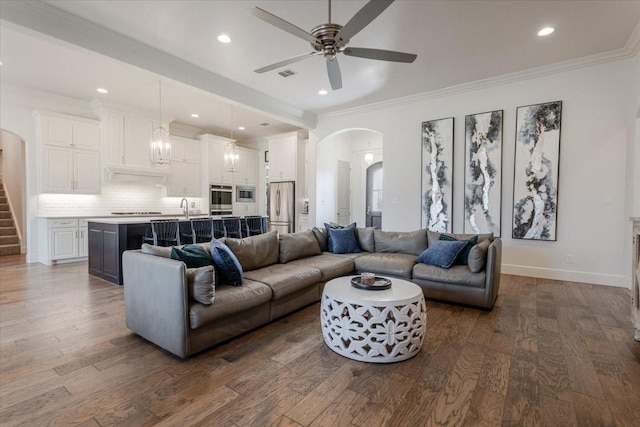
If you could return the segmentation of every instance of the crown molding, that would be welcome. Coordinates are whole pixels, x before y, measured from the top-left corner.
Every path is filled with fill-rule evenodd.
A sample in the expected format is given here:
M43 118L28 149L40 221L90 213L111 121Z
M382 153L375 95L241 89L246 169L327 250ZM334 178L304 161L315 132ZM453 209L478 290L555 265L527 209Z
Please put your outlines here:
M634 31L623 48L584 57L569 60L516 72L488 78L435 90L369 104L362 106L338 110L318 115L319 120L353 114L375 111L397 106L411 104L493 87L528 80L539 77L565 72L596 65L631 58L640 51L640 23Z
M281 101L273 97L241 84L150 46L43 2L24 0L19 1L2 0L2 20L35 32L43 34L90 51L98 53L202 90L224 99L273 116L292 125L308 128L315 128L317 121L317 115Z
M22 105L35 110L56 111L93 120L99 119L91 107L90 103L83 101L54 94L37 90L3 83L0 87L3 102L7 102Z

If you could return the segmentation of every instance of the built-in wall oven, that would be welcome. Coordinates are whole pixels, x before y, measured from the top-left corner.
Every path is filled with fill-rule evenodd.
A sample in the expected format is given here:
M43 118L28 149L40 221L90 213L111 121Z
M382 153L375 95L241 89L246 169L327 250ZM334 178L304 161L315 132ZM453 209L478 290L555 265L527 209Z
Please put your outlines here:
M232 201L233 197L233 188L229 185L210 185L210 215L232 215L233 209Z

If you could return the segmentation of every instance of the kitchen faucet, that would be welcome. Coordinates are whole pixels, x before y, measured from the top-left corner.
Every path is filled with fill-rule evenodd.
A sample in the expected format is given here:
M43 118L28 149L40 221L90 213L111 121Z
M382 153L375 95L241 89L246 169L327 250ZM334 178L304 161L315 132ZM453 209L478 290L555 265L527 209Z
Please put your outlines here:
M184 214L186 219L189 220L189 203L187 199L188 198L182 198L180 205L181 208L183 208L183 214Z

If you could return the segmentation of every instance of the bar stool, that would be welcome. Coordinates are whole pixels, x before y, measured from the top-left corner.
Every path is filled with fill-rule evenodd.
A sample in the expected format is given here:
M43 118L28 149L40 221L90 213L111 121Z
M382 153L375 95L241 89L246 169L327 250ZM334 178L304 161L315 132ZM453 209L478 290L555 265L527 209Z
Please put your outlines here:
M193 239L193 243L207 242L211 241L214 234L213 229L213 222L211 218L199 218L197 219L191 219L191 226Z
M214 238L218 239L224 237L225 237L225 230L224 225L222 219L212 219L212 234Z
M222 219L224 227L225 233L225 237L234 238L242 238L241 222L239 217L226 217Z
M179 226L179 221L176 219L169 219L165 220L150 220L153 239L153 244L157 246L167 246L180 245Z
M262 216L245 216L246 228L246 232L247 236L257 235L260 234L264 234L266 231L263 220Z

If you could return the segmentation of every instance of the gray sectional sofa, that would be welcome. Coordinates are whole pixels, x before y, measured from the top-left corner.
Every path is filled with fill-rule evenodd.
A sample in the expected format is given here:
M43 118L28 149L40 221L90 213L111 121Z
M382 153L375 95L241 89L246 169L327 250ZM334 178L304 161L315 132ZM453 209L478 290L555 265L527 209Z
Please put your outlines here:
M415 262L417 257L440 235L422 230L411 232L390 232L358 227L357 238L362 252L343 254L327 253L326 232L317 229L279 236L274 232L242 239L222 239L242 265L244 279L241 287L222 284L212 285L215 275L213 267L187 268L184 262L170 258L171 249L144 245L141 250L125 251L123 255L123 276L127 328L162 348L180 357L184 358L320 300L324 283L334 278L367 271L381 275L402 278L418 284L423 290L426 297L489 309L493 307L499 289L501 256L501 239L481 234L478 241L487 240L480 248L479 272L472 272L469 265L455 265L447 269ZM471 236L451 235L459 240ZM210 244L202 244L208 251Z

